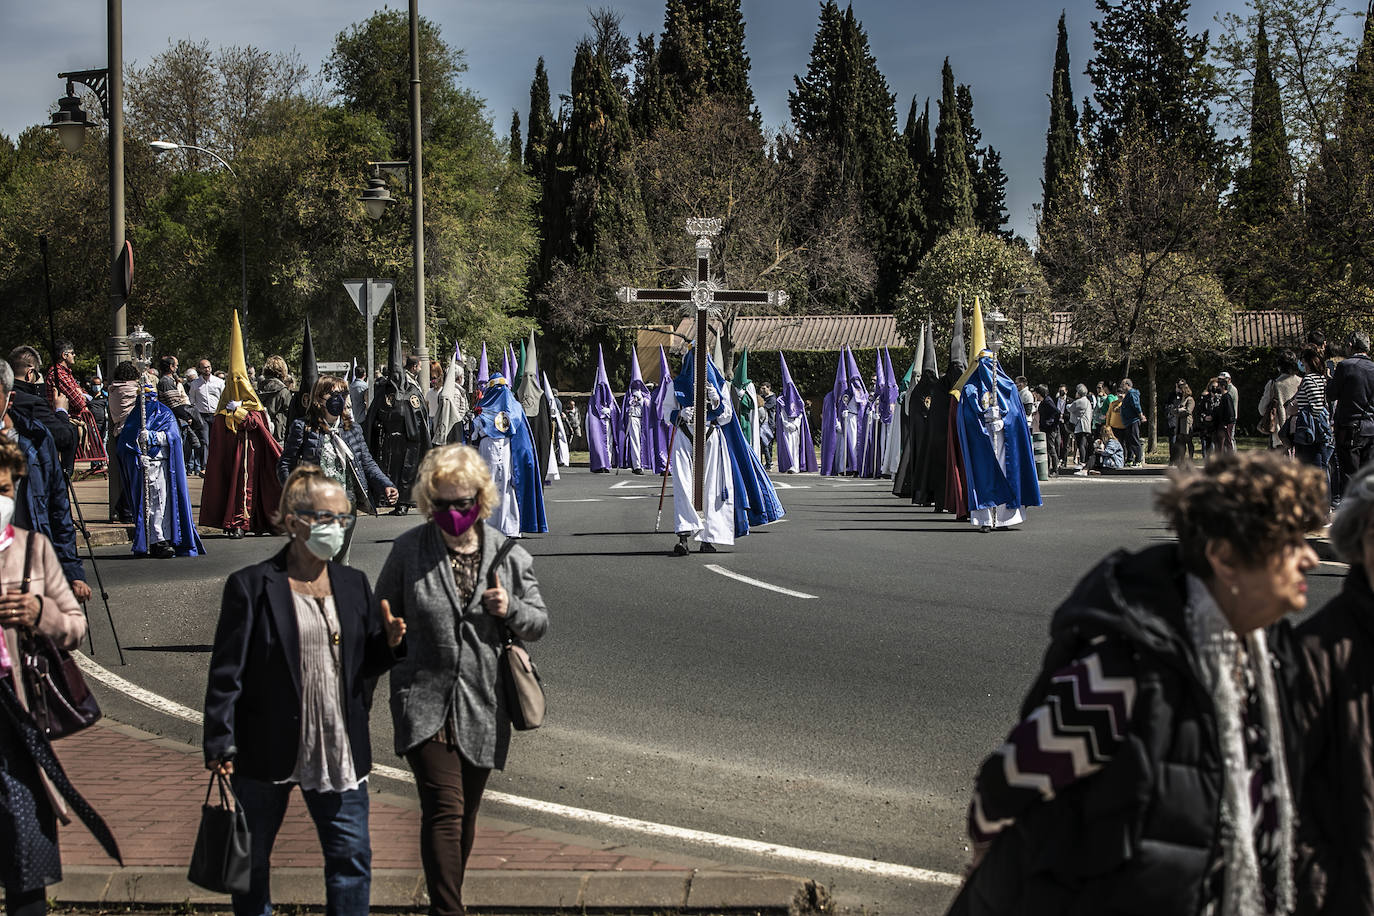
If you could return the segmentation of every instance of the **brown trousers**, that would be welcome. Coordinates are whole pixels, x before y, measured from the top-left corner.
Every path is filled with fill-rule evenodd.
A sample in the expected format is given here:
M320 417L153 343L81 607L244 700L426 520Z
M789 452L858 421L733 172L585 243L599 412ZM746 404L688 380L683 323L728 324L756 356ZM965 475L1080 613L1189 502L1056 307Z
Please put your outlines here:
M463 759L458 749L438 740L430 740L405 755L415 776L421 807L421 855L430 901L429 916L464 916L462 889L466 865L473 846L479 806L491 769L477 767Z

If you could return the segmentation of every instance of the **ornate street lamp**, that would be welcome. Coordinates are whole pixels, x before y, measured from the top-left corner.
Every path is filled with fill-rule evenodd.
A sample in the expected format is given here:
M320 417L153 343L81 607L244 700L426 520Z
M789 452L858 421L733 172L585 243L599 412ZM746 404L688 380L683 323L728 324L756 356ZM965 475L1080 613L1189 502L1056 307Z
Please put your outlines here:
M59 110L51 116L51 122L45 127L55 130L64 148L71 153L77 152L84 143L86 128L96 126L89 119L79 97L75 95L73 80L69 78L67 82L67 95L58 101Z
M373 177L369 179L367 188L363 191L357 199L363 203L367 216L374 220L380 220L388 207L395 199L390 195L386 180L381 174L382 166L395 166L408 167L409 163L368 163L374 168Z
M1019 308L1019 339L1020 361L1020 375L1024 377L1025 373L1025 322L1028 299L1034 294L1034 290L1023 285L1012 290L1011 295L1017 301Z
M984 317L985 334L988 347L993 353L995 361L1003 341L1003 332L1008 322L1007 318L995 305Z

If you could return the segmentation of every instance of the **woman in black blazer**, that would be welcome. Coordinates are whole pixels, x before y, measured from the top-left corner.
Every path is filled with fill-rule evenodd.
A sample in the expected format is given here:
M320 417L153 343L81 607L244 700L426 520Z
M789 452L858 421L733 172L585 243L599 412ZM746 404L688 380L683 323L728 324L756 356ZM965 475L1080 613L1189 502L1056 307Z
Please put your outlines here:
M292 541L271 559L235 572L226 582L213 648L204 711L203 747L207 768L231 776L253 840L250 892L232 897L235 915L270 913L270 854L293 786L299 785L322 842L329 914L367 914L369 905L371 861L366 781L371 765L368 682L392 666L405 631L405 621L391 617L386 601L376 604L365 574L330 561L356 518L342 488L318 468L302 466L289 475L282 494L281 524Z

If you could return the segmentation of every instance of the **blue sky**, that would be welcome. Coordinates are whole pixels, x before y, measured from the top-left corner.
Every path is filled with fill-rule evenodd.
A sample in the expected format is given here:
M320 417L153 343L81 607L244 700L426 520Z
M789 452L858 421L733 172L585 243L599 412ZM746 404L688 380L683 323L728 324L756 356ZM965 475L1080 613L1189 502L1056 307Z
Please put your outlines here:
M970 84L975 102L975 119L987 142L1000 149L1009 178L1008 201L1013 229L1028 236L1033 230L1032 205L1038 202L1056 21L1062 8L1068 15L1075 96L1081 99L1090 89L1082 70L1091 53L1092 0L925 0L854 0L855 11L864 24L879 65L898 100L899 124L913 95L938 97L941 62L948 55L957 81ZM626 34L658 32L662 27L663 0L499 0L420 0L420 14L438 23L446 40L466 51L465 85L485 100L498 133L506 134L513 107L527 120L528 89L537 56L545 56L553 94L567 91L575 40L587 31L588 7L610 6L622 13ZM125 61L145 62L175 39L210 39L212 44L251 44L270 50L296 49L308 66L319 67L338 32L379 7L375 0L241 0L229 3L200 0L124 0ZM100 0L0 0L0 131L12 137L28 125L46 121L48 110L64 88L56 72L102 66L105 60L105 3ZM787 96L794 75L804 72L817 22L818 3L807 0L742 0L755 96L767 124L780 125L788 121ZM1216 29L1213 19L1219 12L1244 10L1244 0L1195 0L1191 11L1194 27ZM1356 35L1361 23L1352 17L1346 25Z

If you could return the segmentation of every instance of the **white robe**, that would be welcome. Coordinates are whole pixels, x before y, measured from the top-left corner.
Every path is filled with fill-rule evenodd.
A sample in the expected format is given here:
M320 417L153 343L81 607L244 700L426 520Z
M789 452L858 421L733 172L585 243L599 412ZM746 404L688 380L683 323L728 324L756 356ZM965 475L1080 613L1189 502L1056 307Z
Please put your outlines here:
M691 533L699 542L730 546L734 544L734 487L731 461L722 429L711 432L709 423L705 452L703 491L704 514L700 517L693 506L694 474L694 447L691 435L678 424L675 428L672 446L672 471L675 524L677 534ZM726 399L716 425L723 426L733 420L733 412Z
M847 409L842 413L837 448L838 454L836 464L838 471L842 473L859 473L861 469L861 458L865 431L861 413L856 409ZM851 438L856 444L856 453L852 454L848 453L848 444Z
M503 437L483 437L477 444L479 452L488 465L499 497L498 503L493 509L489 523L508 537L520 538L520 507L512 476L510 448L510 439Z
M1001 528L1019 524L1025 521L1022 507L1011 508L1005 505L999 505L990 509L970 509L970 521L974 526ZM1001 412L995 402L983 413L983 424L989 433L998 465L1005 471L1006 456L1004 422Z
M782 448L778 447L779 472L798 472L802 469L801 439L802 416L788 417L785 413L779 412L777 418L775 434L778 438L785 440L787 444L787 453L792 456L793 464L788 467L782 467Z
M644 411L648 403L647 397L638 391L630 396L626 412L626 428L625 433L627 448L627 458L626 467L633 469L644 469L646 465L644 459L642 437Z
M141 458L143 472L148 483L147 506L148 525L147 544L150 548L155 543L169 541L172 528L172 508L169 496L170 465L167 456L167 434L159 432L149 434L157 438L158 455Z
M880 473L884 475L895 475L899 469L902 447L901 417L903 409L911 394L909 390L901 395L894 406L892 418L887 434L887 441Z

